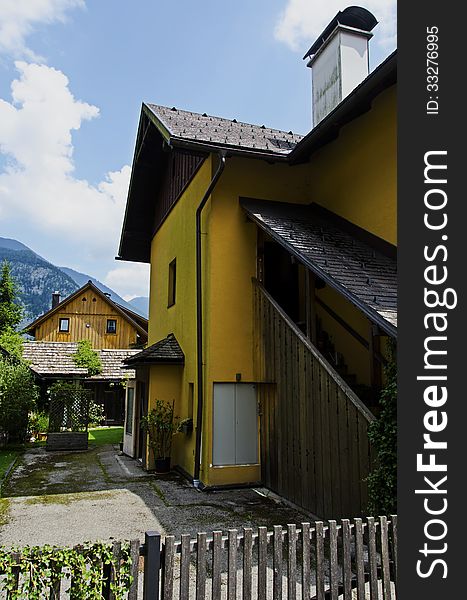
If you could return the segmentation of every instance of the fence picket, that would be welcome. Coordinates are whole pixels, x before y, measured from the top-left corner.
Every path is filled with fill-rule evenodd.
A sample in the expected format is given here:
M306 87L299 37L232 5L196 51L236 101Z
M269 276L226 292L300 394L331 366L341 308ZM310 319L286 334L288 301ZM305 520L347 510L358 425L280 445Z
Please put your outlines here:
M384 600L391 600L390 570L389 561L388 529L387 516L380 516L380 527L381 549L382 570L383 588L383 596Z
M324 568L325 567L324 560L324 529L323 522L319 521L315 523L316 541L316 600L325 600L325 591Z
M267 528L261 525L258 529L258 600L266 600L267 588L267 545L268 541L267 536Z
M398 557L397 552L398 554L397 543L397 515L391 515L391 536L392 544L391 544L393 567L393 576L396 595L397 598L398 566Z
M196 584L196 600L205 600L206 584L206 533L199 532L197 535L197 561Z
M350 523L348 519L342 519L342 525L343 551L343 572L344 594L344 600L352 600L351 563L351 556Z
M338 600L339 590L339 579L338 556L338 532L337 525L335 520L329 520L329 542L330 564L330 584L331 600Z
M358 518L354 519L355 525L355 554L356 560L357 582L357 600L365 600L365 587L364 564L363 530L362 519Z
M217 600L221 598L221 566L222 544L222 531L213 531L212 556L212 596L213 600Z
M12 566L12 573L14 576L14 581L13 592L16 592L18 590L19 584L20 569L21 553L17 552L12 553L12 559L13 563L19 566ZM13 595L8 590L7 595L7 600Z
M309 600L310 596L311 573L310 570L310 523L301 523L302 547L302 600Z
M288 554L287 561L287 572L288 594L287 596L288 600L296 600L296 549L297 539L296 526L293 524L288 524L287 527Z
M50 591L49 600L59 600L60 598L61 584L61 575L58 575L56 579L53 582L50 588Z
M137 600L138 591L139 571L139 552L140 544L139 540L134 540L130 542L131 573L132 581L128 594L128 600Z
M370 573L370 596L371 600L379 600L379 596L377 578L377 560L378 560L376 548L376 526L374 517L367 517L368 531L368 549Z
M112 562L110 566L110 570L109 589L108 596L109 600L115 600L115 595L112 591L111 583L115 584L118 579L120 568L121 543L114 541L112 547Z
M273 528L273 600L282 600L282 526L276 524Z
M228 532L228 579L227 594L228 600L236 600L237 576L236 561L237 563L237 529L230 529Z
M244 528L243 541L243 600L250 600L252 596L252 528Z
M179 596L180 600L188 600L189 596L189 591L190 583L189 579L190 559L190 534L181 534L181 548L180 571L180 585Z

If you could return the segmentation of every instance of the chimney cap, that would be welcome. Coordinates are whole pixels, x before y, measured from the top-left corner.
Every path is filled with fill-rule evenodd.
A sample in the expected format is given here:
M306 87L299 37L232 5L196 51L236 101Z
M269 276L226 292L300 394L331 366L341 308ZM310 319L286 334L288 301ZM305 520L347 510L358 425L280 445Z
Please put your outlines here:
M369 32L376 26L378 22L373 14L365 8L357 6L351 6L337 13L337 14L318 37L316 41L307 52L303 58L303 60L315 54L324 43L328 39L330 35L338 25L342 25L358 29L362 31Z

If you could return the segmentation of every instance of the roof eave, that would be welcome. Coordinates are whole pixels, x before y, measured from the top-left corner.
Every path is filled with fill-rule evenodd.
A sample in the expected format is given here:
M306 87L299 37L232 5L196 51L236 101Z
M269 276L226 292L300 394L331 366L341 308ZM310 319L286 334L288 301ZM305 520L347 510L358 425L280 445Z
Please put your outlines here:
M284 239L276 233L273 229L269 227L260 219L251 213L247 213L249 218L265 231L278 243L287 248L288 252L298 259L301 263L305 265L321 279L329 285L365 314L370 320L381 328L386 333L391 337L397 339L397 328L383 317L374 309L349 292L335 281L334 278L329 275L297 250L292 244L284 243Z

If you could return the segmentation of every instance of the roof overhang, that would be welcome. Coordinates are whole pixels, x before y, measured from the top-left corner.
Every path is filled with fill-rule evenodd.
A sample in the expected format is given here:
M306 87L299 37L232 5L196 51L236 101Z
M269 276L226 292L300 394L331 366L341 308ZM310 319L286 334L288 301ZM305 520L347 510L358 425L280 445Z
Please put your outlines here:
M241 198L240 202L249 218L300 262L355 306L391 337L397 338L397 268L395 259L385 255L372 244L358 238L355 231L351 233L342 228L342 220L334 221L328 212L324 213L315 205L300 205Z

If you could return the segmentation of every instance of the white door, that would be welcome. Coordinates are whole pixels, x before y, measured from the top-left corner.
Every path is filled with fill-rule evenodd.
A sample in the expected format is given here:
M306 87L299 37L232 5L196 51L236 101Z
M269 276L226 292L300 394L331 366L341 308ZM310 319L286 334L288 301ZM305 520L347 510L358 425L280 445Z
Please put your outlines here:
M258 423L257 408L256 385L247 383L215 383L214 387L213 402L213 462L214 466L258 464Z

